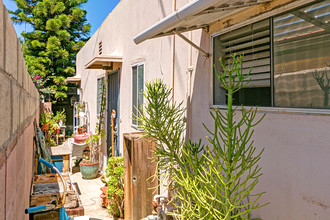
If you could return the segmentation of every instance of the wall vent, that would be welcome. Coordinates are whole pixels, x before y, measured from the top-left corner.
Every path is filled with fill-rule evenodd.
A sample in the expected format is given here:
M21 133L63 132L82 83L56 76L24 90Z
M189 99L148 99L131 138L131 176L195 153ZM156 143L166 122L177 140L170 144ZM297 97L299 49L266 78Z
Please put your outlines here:
M102 53L102 41L100 41L99 44L99 55L103 54Z

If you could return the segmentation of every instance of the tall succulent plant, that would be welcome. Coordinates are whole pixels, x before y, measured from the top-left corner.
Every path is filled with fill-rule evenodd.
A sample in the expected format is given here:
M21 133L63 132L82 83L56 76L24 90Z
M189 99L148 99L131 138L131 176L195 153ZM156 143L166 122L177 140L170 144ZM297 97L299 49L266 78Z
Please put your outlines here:
M256 121L257 111L252 109L246 110L242 105L240 117L235 117L237 110L232 105L234 93L243 88L248 84L248 78L251 72L245 75L242 73L242 62L243 56L236 57L234 54L226 67L221 58L219 60L223 70L221 73L216 72L222 86L226 90L227 96L227 111L222 113L219 109L215 109L211 114L214 121L214 129L206 128L210 135L207 138L211 146L203 146L200 144L187 143L182 149L182 155L181 159L185 167L184 169L177 168L174 176L174 180L177 185L176 195L177 201L177 211L173 214L180 219L221 219L225 220L238 219L251 219L251 211L265 205L259 205L258 201L263 193L254 193L252 192L258 182L261 175L261 169L257 164L261 157L263 150L257 153L252 136L254 132L253 128L263 119L264 115ZM203 152L200 157L197 152Z
M171 90L160 80L156 80L146 84L146 90L144 94L146 102L142 111L138 111L142 108L137 108L138 113L135 117L139 124L139 129L144 132L144 137L152 137L156 144L154 152L155 158L153 158L157 163L158 169L155 169L161 171L162 175L155 174L155 177L161 177L162 182L169 181L169 186L171 181L169 177L173 171L173 165L178 165L180 154L180 148L185 142L183 134L186 128L184 121L185 108L182 107L182 102L177 104L172 102L171 97Z
M141 129L146 136L155 138L157 145L156 150L157 160L162 169L170 173L174 193L172 203L177 209L171 215L178 219L203 219L207 220L216 219L226 220L239 219L251 219L251 211L263 206L258 203L259 199L263 193L252 193L261 175L261 169L257 164L263 151L257 153L252 138L254 132L253 128L263 119L255 120L258 112L252 108L247 111L242 105L240 117L235 117L237 110L232 106L233 100L233 94L247 85L251 71L247 74L242 74L242 56L233 55L227 66L219 59L223 71L217 74L219 80L227 95L227 111L223 112L216 108L211 114L214 121L214 129L205 127L210 134L207 138L209 146L202 145L201 141L194 143L190 141L185 142L183 135L185 128L183 118L185 109L180 105L171 105L169 101L170 90L160 81L147 84L147 90L145 94L147 101L144 112L140 112L138 119L141 123Z

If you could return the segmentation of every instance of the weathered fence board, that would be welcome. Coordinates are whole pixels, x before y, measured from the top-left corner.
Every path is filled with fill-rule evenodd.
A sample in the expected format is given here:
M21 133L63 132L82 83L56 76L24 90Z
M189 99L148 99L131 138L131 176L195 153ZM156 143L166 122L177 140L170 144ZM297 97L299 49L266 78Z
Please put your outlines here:
M130 134L124 134L124 161L125 183L125 187L124 191L125 195L125 220L138 220L152 214L152 200L154 195L158 194L158 190L153 194L154 190L158 185L158 180L151 181L149 178L154 175L156 167L156 163L151 161L151 157L153 156L152 151L155 144L148 139L140 139L142 133L134 133Z

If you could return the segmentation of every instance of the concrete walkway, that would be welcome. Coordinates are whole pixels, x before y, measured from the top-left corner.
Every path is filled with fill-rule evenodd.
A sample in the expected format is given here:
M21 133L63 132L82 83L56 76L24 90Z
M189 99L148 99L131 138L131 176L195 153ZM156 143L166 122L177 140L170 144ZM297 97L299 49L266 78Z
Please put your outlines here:
M97 178L91 180L87 180L83 179L81 173L79 172L75 172L75 171L77 167L74 167L73 172L71 176L72 181L78 183L79 188L81 192L80 198L85 212L85 216L89 216L91 220L96 220L100 219L107 220L111 220L113 219L108 213L106 208L102 207L102 200L100 197L101 192L100 188L104 186L104 184L101 180L101 176L99 174Z

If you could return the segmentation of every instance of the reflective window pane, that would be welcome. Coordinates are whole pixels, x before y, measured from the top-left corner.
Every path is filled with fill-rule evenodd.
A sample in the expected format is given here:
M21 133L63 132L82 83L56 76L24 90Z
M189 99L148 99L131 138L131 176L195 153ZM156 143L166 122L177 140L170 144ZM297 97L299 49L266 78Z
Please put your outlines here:
M137 108L136 110L137 104L137 66L134 66L132 69L132 124L135 125L137 124L137 122L134 118L134 115L137 115Z
M330 1L322 1L320 2L291 12L274 18L274 76L275 106L282 107L328 108L329 108L330 70L330 5Z

